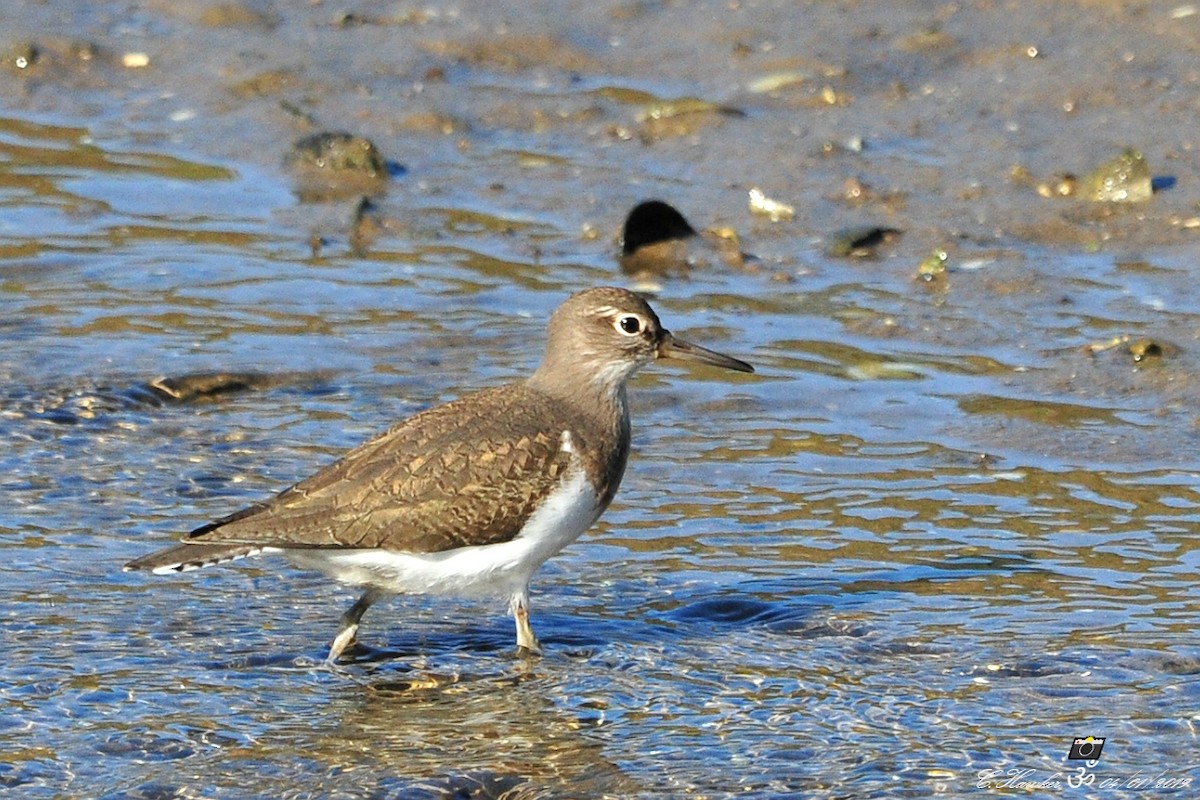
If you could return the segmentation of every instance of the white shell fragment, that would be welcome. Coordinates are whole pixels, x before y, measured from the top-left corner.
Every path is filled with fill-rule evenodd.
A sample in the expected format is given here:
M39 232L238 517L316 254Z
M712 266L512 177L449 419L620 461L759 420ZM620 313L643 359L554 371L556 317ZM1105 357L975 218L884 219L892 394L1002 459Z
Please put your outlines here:
M795 211L794 207L769 198L759 189L756 187L749 190L749 207L751 212L767 216L774 222L793 218Z

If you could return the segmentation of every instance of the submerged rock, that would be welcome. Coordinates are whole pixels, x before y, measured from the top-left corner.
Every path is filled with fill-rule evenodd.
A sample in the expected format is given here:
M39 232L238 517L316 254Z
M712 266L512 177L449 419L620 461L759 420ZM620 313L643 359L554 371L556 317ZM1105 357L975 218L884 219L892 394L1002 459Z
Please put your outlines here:
M140 392L147 392L157 401L180 403L213 400L229 394L266 389L296 381L297 375L283 375L255 372L200 372L174 377L162 376L135 388L130 395L136 399Z
M339 199L356 195L377 196L384 193L390 173L388 164L374 143L368 139L342 131L315 134L297 141L286 156L285 163L296 174L296 192L302 201L319 201Z
M916 278L928 282L937 282L944 280L947 269L947 263L949 259L949 252L943 248L937 248L918 264Z
M1164 341L1145 337L1132 340L1129 334L1122 334L1100 342L1091 343L1084 346L1083 350L1087 355L1096 356L1102 353L1111 352L1121 349L1130 356L1134 364L1146 364L1168 356L1174 355L1177 351L1177 347Z
M1163 357L1167 349L1162 343L1148 338L1141 338L1130 343L1128 350L1134 362L1139 363L1145 361Z
M132 409L191 403L216 402L234 394L267 390L283 386L302 387L316 387L326 382L332 373L319 371L308 373L219 372L202 372L156 378L147 382L124 386L88 385L52 388L33 391L12 386L1 398L6 416L39 419L59 425L78 425Z
M690 136L705 128L719 124L727 119L745 117L745 112L740 109L695 98L681 98L672 100L656 101L645 106L637 116L640 140L649 143L665 139Z
M37 44L31 41L22 41L9 45L0 55L0 62L16 71L26 70L36 65L42 56L41 50Z
M836 257L875 258L878 254L878 246L896 241L902 234L902 230L886 227L869 225L848 227L835 232L830 237L826 249L829 255Z
M1039 195L1046 198L1071 197L1077 194L1079 181L1076 175L1069 173L1060 173L1055 175L1049 180L1038 184L1036 188Z
M719 263L736 268L745 266L746 260L754 258L742 252L739 239L735 231L728 229L697 231L676 208L661 200L647 200L636 205L627 216L622 232L622 251L618 262L623 273L640 278L687 275L693 268Z
M647 92L623 86L603 86L594 91L594 96L621 104L637 106L635 129L623 123L612 126L609 132L616 138L625 140L637 138L648 144L662 140L692 136L705 129L733 118L745 118L746 112L739 108L694 97L662 98Z
M1105 162L1079 181L1079 193L1087 199L1098 202L1143 202L1149 200L1153 193L1153 182L1150 169L1144 157L1138 150L1127 149L1119 155Z
M104 66L111 67L114 60L102 56L99 46L89 41L50 36L36 41L32 40L14 41L0 47L0 68L24 79L62 83L66 85L74 85L87 78L93 67L103 62Z

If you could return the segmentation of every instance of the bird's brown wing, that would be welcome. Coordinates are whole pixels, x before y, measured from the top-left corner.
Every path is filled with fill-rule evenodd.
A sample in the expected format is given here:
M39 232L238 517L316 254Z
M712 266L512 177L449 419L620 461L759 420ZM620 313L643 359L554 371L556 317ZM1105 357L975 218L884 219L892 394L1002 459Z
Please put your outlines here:
M186 542L198 544L229 544L313 548L376 548L430 554L462 546L504 542L514 537L540 501L557 486L571 466L573 456L562 448L562 428L548 428L534 421L559 418L558 409L542 408L550 400L518 384L464 396L458 401L423 412L346 454L343 458L273 498L192 531Z

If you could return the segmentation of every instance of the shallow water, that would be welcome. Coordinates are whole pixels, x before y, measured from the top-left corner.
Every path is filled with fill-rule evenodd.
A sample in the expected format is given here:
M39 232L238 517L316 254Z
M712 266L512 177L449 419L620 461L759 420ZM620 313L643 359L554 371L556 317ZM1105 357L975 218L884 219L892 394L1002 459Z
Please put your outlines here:
M1086 16L1052 3L1037 11L820 4L765 6L569 6L571 23L505 5L506 27L464 9L384 10L347 25L321 4L246 18L206 17L207 4L74 5L21 3L13 38L38 38L46 57L35 74L8 72L0 107L0 585L0 785L18 797L926 797L1026 791L1000 783L1058 781L1078 797L1191 796L1199 776L1200 693L1197 408L1196 188L1195 17L1088 2ZM613 237L627 208L649 195L674 201L697 226L731 225L760 260L755 271L711 267L661 284L654 305L673 332L756 363L756 376L655 367L633 382L635 454L618 499L595 529L546 565L533 584L533 623L548 653L536 661L516 659L503 604L403 597L371 610L361 637L376 653L339 674L316 667L352 592L270 560L168 578L121 573L123 562L299 479L397 419L434 403L523 374L539 359L545 317L571 290L616 282ZM379 200L381 230L363 253L349 246L351 202L298 203L282 162L286 144L303 132L283 101L368 134L406 167ZM1011 165L1080 169L1131 139L1180 181L1142 207L1103 208L1046 199L1009 179ZM270 378L254 389L178 403L146 389L157 376L246 370ZM904 239L872 261L825 256L830 230L865 219L904 228ZM644 99L695 96L746 110L669 129L637 118ZM773 224L747 212L744 192L754 184L798 206L795 220ZM950 273L938 283L915 281L916 264L937 246L951 248ZM1108 737L1098 764L1066 761L1073 738ZM755 77L803 72L795 88L761 96L745 89ZM843 181L857 175L879 191L864 207L837 199ZM1127 344L1148 336L1165 354L1134 362ZM70 37L99 42L99 56L72 62ZM858 155L821 148L859 134L870 146ZM146 50L147 71L121 68L119 53ZM1030 111L1082 97L1067 118ZM1181 124L1137 127L1150 109ZM822 82L849 100L822 104ZM1035 40L1050 63L1020 55Z

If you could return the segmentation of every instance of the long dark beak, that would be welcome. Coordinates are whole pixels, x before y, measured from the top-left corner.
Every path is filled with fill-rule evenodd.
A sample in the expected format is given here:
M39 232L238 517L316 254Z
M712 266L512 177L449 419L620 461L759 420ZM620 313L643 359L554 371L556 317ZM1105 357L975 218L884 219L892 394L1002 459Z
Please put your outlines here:
M746 373L754 373L754 368L750 364L735 358L690 343L675 337L668 331L664 330L662 339L659 344L657 352L657 358L672 359L700 363Z

